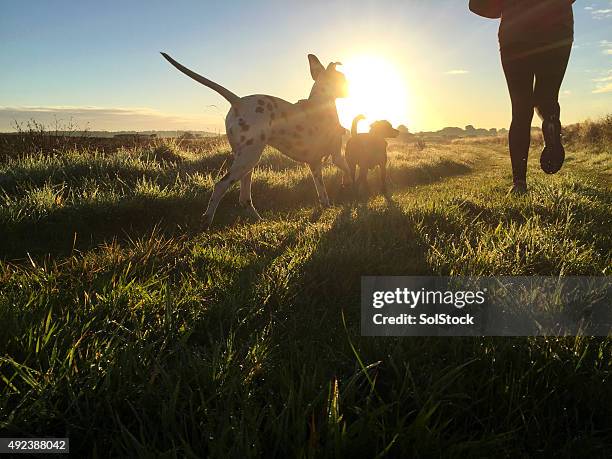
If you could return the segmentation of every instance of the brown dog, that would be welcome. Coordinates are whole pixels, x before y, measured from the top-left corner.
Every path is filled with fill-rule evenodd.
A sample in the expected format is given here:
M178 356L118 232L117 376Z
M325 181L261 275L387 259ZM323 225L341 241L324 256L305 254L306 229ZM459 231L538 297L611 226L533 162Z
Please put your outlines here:
M351 137L347 143L345 153L345 158L349 167L350 175L355 191L358 192L360 187L364 187L368 190L367 183L367 175L369 170L379 166L380 168L381 186L383 194L388 197L389 196L386 185L387 142L385 138L394 138L399 135L399 131L393 128L391 124L385 120L377 121L371 124L369 133L357 133L357 126L360 120L366 118L362 115L358 115L352 122ZM359 177L355 181L356 168L358 164L359 168Z

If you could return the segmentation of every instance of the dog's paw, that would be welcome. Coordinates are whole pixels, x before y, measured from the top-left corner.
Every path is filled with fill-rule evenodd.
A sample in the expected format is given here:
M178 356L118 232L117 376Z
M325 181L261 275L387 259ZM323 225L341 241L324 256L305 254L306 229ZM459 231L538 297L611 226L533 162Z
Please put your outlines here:
M251 219L257 222L264 220L255 208L251 206L252 207L245 208L244 211L245 215L247 216Z
M323 208L319 207L313 210L309 218L309 220L311 223L315 223L320 219L323 212Z
M250 219L255 221L259 221L263 220L259 213L258 212L255 208L250 200L248 202L244 203L240 203L240 207L241 211L242 214Z

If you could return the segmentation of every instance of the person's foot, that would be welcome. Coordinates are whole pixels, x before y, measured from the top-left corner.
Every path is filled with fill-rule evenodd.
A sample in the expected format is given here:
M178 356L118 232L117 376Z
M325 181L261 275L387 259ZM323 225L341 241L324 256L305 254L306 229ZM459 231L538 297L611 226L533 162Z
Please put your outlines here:
M563 165L565 158L565 151L561 141L561 124L558 118L552 118L543 120L542 129L544 138L545 146L542 152L540 160L541 169L548 174L554 174L558 172Z
M515 181L512 186L508 192L508 196L522 196L526 194L528 192L527 185L526 181Z

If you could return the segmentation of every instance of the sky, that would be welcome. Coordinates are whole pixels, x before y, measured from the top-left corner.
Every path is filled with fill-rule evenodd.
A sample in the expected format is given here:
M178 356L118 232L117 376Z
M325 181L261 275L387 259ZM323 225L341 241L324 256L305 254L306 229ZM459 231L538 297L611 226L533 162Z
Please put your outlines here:
M179 73L160 56L159 51L169 52L178 61L240 95L271 94L293 102L307 97L312 85L306 55L313 52L324 62L358 62L361 56L373 56L394 72L394 81L401 81L404 87L396 91L393 86L372 95L395 109L392 122L406 124L411 131L436 130L446 126L508 127L511 109L499 58L497 35L498 21L480 18L467 11L467 0L432 0L392 1L333 0L183 1L128 1L0 0L0 131L14 130L14 120L22 122L32 118L47 124L56 119L93 130L200 130L224 132L223 121L229 106L221 96ZM568 124L612 112L612 0L585 1L577 0L575 7L575 44L561 95L562 121Z

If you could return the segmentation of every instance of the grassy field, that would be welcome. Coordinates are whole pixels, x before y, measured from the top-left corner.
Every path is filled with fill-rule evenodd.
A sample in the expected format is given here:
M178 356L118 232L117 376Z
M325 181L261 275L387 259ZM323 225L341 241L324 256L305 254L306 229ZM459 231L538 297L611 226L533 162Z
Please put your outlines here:
M537 144L530 158L530 195L519 198L505 196L511 182L504 140L482 140L428 145L423 149L399 143L391 149L390 174L393 203L378 196L355 201L341 192L337 170L328 166L324 175L335 206L319 211L314 186L306 168L269 150L255 173L252 197L265 221L253 224L238 211L236 187L222 201L213 230L204 233L199 224L214 178L222 175L229 159L227 144L216 141L197 149L169 142L103 153L86 149L5 157L0 166L0 436L50 435L70 437L72 451L83 457L252 457L416 456L421 457L548 457L554 450L562 457L605 457L612 446L612 340L599 338L363 338L359 331L360 275L611 275L612 157L609 141L585 139L576 130L563 172L551 178L538 170ZM371 189L379 190L373 175Z

